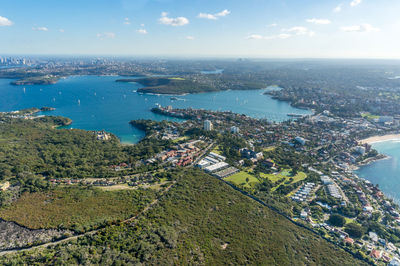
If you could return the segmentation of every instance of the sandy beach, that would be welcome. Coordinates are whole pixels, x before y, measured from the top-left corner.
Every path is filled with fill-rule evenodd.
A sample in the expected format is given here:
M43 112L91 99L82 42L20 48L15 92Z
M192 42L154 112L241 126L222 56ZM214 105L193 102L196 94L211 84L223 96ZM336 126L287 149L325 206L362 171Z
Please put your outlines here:
M390 134L388 135L378 136L374 136L369 138L363 139L359 141L362 144L369 143L367 144L372 144L378 142L388 141L393 140L400 140L400 134Z

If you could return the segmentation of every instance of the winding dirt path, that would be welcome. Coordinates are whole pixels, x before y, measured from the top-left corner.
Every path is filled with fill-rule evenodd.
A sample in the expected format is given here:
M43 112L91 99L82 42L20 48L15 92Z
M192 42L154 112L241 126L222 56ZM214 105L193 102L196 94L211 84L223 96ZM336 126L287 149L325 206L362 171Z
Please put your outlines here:
M0 256L2 256L8 254L20 252L33 250L36 249L45 248L78 239L80 237L93 235L99 231L103 229L104 228L100 228L94 230L62 239L51 242L45 243L35 246L23 248L16 248L8 250L5 250L0 252ZM123 223L130 223L135 221L142 215L152 208L152 207L158 203L160 198L171 189L171 188L176 182L177 181L173 181L171 185L170 185L161 192L158 198L154 200L150 203L140 212L136 215L123 221ZM109 225L112 226L116 226L114 225Z

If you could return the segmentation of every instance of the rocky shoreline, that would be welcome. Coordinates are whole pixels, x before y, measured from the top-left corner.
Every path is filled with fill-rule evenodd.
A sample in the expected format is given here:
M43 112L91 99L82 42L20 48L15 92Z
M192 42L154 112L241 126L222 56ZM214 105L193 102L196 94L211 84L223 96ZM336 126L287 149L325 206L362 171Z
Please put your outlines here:
M54 240L75 234L69 230L47 229L30 229L19 225L14 222L10 222L0 219L0 251L31 246L36 245L40 243L50 242Z

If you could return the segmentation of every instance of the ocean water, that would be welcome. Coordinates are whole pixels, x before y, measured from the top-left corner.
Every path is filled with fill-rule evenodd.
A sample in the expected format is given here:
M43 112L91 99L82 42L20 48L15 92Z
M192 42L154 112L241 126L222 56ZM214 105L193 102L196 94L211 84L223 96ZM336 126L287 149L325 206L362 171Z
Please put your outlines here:
M56 108L56 110L46 113L50 115L58 115L71 118L73 122L70 127L88 130L104 130L114 133L125 143L136 143L144 136L143 132L129 125L129 121L134 119L173 120L178 120L155 114L149 111L157 104L164 106L171 105L175 108L201 108L211 110L228 110L258 118L265 118L275 121L283 121L289 119L288 113L307 114L311 111L291 107L288 103L275 100L267 95L262 95L265 91L271 89L244 91L229 91L208 93L192 94L175 97L179 100L172 100L171 96L142 94L135 92L141 85L134 83L126 83L114 82L119 76L72 76L51 85L39 85L13 86L9 84L11 80L0 79L0 111L11 111L25 108L46 106Z
M358 176L370 181L374 184L378 184L381 190L387 195L393 198L398 203L400 203L400 141L386 141L382 142L377 142L372 145L375 149L381 153L389 156L389 158L377 161L362 167L355 172Z

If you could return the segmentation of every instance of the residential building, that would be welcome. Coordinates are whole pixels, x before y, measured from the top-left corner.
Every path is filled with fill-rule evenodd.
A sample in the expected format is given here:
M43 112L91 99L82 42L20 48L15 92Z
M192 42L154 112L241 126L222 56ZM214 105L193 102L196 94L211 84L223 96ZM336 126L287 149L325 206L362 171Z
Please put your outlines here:
M204 130L209 131L213 130L213 125L211 121L209 120L205 120L204 123Z

